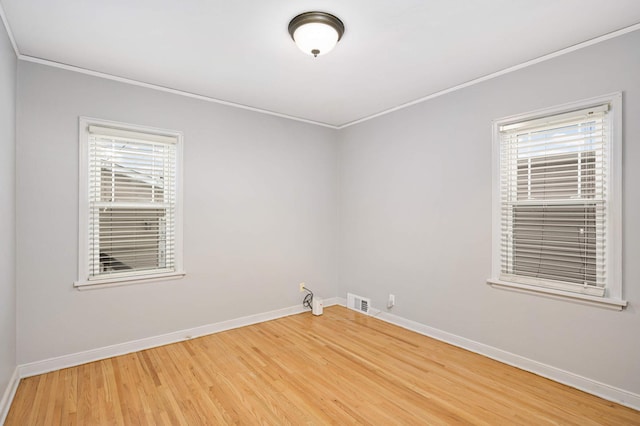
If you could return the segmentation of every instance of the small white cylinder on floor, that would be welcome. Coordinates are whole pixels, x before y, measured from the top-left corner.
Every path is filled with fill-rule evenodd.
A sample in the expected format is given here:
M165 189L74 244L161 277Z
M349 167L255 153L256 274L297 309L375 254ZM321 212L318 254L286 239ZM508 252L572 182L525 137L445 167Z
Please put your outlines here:
M323 311L323 299L315 297L313 300L312 305L312 314L315 315L322 315Z

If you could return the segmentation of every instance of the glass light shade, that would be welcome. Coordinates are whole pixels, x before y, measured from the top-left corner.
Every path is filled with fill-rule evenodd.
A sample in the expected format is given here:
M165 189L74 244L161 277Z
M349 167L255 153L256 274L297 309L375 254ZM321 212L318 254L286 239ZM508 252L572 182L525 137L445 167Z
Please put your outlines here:
M329 25L322 23L307 23L296 29L293 35L296 44L304 53L315 56L320 56L326 54L334 48L339 39L338 31Z

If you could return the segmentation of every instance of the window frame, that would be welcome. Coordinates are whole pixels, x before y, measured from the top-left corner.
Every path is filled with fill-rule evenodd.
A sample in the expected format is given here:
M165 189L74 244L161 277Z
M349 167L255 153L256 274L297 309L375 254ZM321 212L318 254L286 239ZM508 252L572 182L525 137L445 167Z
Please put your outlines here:
M492 144L492 271L487 283L493 287L561 299L618 310L623 309L628 303L623 299L622 272L622 156L622 91L605 95L497 119L492 122L493 139ZM607 275L604 296L599 296L570 291L562 289L513 281L501 280L501 230L502 224L501 215L502 211L501 188L501 127L523 122L569 113L575 111L599 106L604 104L609 104L610 139L607 147L609 158L609 176L607 190L607 225L605 233L608 241L605 254Z
M81 116L79 120L79 209L78 280L74 283L74 287L80 290L100 288L164 280L171 280L183 277L185 273L183 269L183 211L182 168L183 162L183 132L164 129ZM143 274L139 272L129 275L107 276L99 278L90 278L89 264L90 248L89 224L90 208L89 175L90 171L89 164L89 126L95 126L111 128L118 130L172 137L176 139L175 216L175 250L174 271L160 273L151 271Z

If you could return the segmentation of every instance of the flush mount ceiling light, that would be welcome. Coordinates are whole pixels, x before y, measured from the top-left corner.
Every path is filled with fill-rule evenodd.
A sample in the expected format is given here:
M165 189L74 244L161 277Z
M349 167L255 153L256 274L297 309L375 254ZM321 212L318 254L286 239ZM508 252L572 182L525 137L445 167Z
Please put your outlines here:
M326 54L333 49L344 33L344 25L341 20L333 15L323 12L314 11L300 14L291 20L288 27L288 31L298 47L304 52L315 57Z

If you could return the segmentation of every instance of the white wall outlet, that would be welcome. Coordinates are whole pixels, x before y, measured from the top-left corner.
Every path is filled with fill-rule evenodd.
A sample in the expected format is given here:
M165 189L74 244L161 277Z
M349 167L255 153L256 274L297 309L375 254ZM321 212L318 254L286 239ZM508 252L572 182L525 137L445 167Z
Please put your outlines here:
M395 305L395 295L391 294L389 294L388 302L387 304L387 308L390 309Z
M300 283L299 284L299 292L303 292L305 289L305 284L306 283L302 282Z

